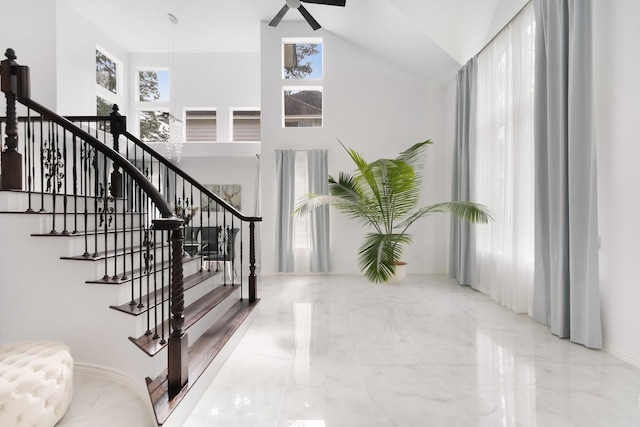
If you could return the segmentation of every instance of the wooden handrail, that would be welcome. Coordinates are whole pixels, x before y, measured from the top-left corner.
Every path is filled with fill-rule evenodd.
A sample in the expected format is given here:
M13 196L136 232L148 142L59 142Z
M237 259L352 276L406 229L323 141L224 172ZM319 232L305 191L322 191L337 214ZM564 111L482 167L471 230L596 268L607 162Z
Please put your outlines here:
M109 147L87 132L77 127L67 119L58 115L47 108L29 98L19 96L18 101L27 107L46 117L74 135L79 137L84 140L90 145L110 159L118 166L128 173L150 198L155 204L160 213L163 218L170 218L175 217L174 213L169 204L151 182L131 163L123 156Z
M181 169L177 167L163 156L144 143L138 138L126 131L122 135L132 141L137 145L150 154L157 160L165 166L191 184L213 200L218 204L222 206L238 219L249 222L261 222L263 218L259 217L246 216L236 209L226 201L209 190L203 185Z

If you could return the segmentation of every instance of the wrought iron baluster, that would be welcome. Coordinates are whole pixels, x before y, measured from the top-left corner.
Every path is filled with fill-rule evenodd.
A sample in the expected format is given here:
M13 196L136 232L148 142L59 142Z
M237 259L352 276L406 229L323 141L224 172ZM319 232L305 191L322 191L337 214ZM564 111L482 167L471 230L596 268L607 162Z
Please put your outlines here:
M89 229L88 224L89 220L88 211L88 201L89 193L88 189L89 185L89 179L88 179L90 163L91 163L88 154L88 147L87 142L83 140L80 146L80 155L82 171L82 184L84 188L84 249L85 251L83 255L85 257L89 257L88 244L88 235Z
M154 264L153 271L153 289L156 300L153 311L154 315L154 334L153 339L157 339L161 337L158 333L158 292L157 283L158 285L157 276L157 264ZM154 259L157 259L157 251L156 232L153 228L153 249Z
M68 201L67 168L67 132L63 129L62 148L62 172L60 176L63 183L63 230L62 234L68 235L69 233L67 226Z
M41 204L40 213L45 212L44 203L44 177L45 171L44 173L45 156L46 156L44 147L45 141L44 126L44 122L42 117L40 117L40 178L40 192Z
M73 189L74 220L74 229L73 234L78 234L78 184L77 161L77 137L73 134L72 143L73 163L72 167Z
M25 145L25 165L27 173L27 183L28 201L28 205L27 212L33 212L32 203L32 188L33 174L32 176L33 168L33 161L34 156L33 151L34 138L33 131L32 127L33 127L31 116L31 110L29 107L27 110L27 120L25 123L26 138Z
M161 244L161 261L160 265L161 277L160 300L156 302L156 307L159 302L161 310L160 322L161 336L160 344L165 344L166 342L164 322L165 316L165 305L164 301L165 283L165 271L164 273L165 265L165 235L164 230L160 230ZM156 292L156 298L159 296Z

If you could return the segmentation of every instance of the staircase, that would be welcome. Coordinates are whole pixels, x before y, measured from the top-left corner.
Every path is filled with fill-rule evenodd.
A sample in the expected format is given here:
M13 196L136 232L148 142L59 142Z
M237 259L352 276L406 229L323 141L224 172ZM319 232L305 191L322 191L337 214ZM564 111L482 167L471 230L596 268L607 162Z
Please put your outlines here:
M0 222L2 273L0 313L0 340L7 341L30 339L57 339L71 346L76 362L109 367L144 382L159 425L180 425L214 373L248 324L258 302L255 257L255 226L262 218L247 217L126 131L126 118L119 114L116 105L110 117L61 117L29 98L29 68L18 65L10 49L0 67L2 88L7 100L7 116L0 119L0 134L6 139L1 161ZM27 111L21 118L16 115L16 104ZM202 229L214 238L204 243ZM188 229L188 252L183 234Z

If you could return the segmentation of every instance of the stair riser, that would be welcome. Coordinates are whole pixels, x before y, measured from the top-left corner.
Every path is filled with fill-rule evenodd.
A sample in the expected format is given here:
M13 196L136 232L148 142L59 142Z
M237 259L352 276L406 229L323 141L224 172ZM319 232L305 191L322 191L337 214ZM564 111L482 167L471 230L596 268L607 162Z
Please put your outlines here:
M148 276L148 286L147 283L147 276L143 276L142 278L135 278L133 281L133 292L134 298L137 302L140 296L154 291L154 275ZM131 301L132 290L131 292L132 285L131 280L125 283L112 285L106 284L98 284L90 283L87 285L108 286L118 286L117 300L112 302L112 305L118 305L127 303ZM165 269L162 274L158 273L155 277L155 284L158 290L164 285L167 286L170 284L169 270ZM183 264L183 276L185 277L198 271L199 271L199 264L196 262L189 262ZM140 292L140 288L142 288L142 293ZM199 284L196 288L200 288ZM164 276L164 283L162 279Z
M106 260L78 260L74 259L65 261L90 264L92 273L85 277L87 281L102 279L105 275L112 276L116 275L121 276L124 272L129 277L131 271L140 270L145 270L145 258L140 259L140 253L137 251L132 259L130 254L109 258ZM163 260L162 253L158 248L153 259L148 265L152 272L161 268L158 264L164 262L166 266L169 261L168 253L169 249L165 248L165 255ZM191 274L193 272L200 270L200 264L197 259L189 260L189 258L183 259L183 275ZM168 272L168 266L164 269ZM137 271L136 276L141 275ZM160 274L159 270L156 274Z
M85 210L89 213L104 211L105 208L104 199L92 197L54 195L50 193L43 194L34 192L30 193L25 192L0 192L0 207L2 210L15 212L25 212L29 209L36 212L56 212L60 213L65 212L65 202L66 204L66 213L75 213L77 205L77 212L85 212ZM119 198L107 201L107 211L113 210L119 212L125 210L130 211L131 204L126 202L126 199Z
M89 214L85 217L83 213L66 215L66 225L65 222L65 215L61 213L54 214L50 213L37 214L40 220L39 230L37 232L44 234L49 233L53 230L60 232L64 231L66 226L67 232L82 232L87 231L91 232L96 231L101 232L105 232L105 223L107 231L113 231L116 227L120 230L124 228L128 229L133 228L137 229L147 224L145 215L137 213L131 213L103 216L101 215Z

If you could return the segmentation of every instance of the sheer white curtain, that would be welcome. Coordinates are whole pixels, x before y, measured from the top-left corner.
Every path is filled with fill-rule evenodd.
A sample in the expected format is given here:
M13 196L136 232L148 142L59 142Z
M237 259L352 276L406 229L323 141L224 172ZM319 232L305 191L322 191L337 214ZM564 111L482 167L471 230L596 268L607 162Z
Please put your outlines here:
M477 267L477 281L478 289L515 312L531 314L534 264L534 196L533 122L535 38L535 18L532 6L528 6L477 56L478 73L477 102L477 139L473 185L473 199L490 207L494 214L495 221L489 225L476 227Z
M309 216L293 216L293 239L294 261L294 272L299 273L306 273L310 272L310 243ZM309 192L308 175L308 160L306 151L297 151L295 155L295 184L294 197L296 201L300 200L305 194Z
M323 194L328 194L328 158L327 150L276 150L277 193L276 238L276 271L302 273L330 271L329 239L329 215L328 206L320 207L306 216L292 215L295 206L295 202L303 198L308 192Z

